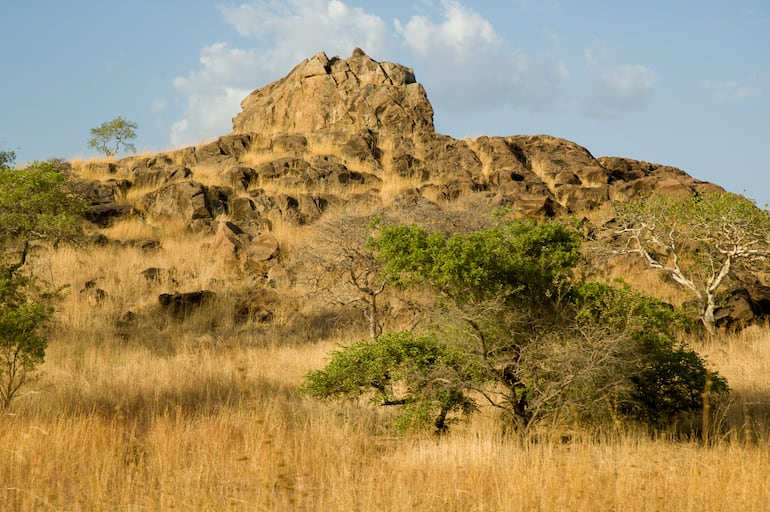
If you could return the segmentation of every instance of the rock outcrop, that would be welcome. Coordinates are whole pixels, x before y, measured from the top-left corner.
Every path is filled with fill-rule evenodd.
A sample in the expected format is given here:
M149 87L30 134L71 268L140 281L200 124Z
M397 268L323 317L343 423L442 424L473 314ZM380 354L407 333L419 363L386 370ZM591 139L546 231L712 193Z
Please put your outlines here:
M305 133L325 130L352 133L368 130L380 132L389 131L403 135L421 131L433 132L433 111L424 89L416 80L413 70L398 64L375 61L358 48L349 59L329 58L322 52L299 64L284 78L251 93L241 104L243 112L232 120L235 134L264 133Z

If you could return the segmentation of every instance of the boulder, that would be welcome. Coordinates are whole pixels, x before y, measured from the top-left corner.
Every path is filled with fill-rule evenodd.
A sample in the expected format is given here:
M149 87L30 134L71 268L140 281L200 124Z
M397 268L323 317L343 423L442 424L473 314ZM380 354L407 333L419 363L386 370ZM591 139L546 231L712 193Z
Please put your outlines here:
M162 218L181 218L189 221L197 219L208 219L212 217L206 194L207 189L200 183L193 181L183 181L170 183L145 195L140 202L141 206L150 216Z
M736 287L719 296L716 302L721 305L714 311L715 322L718 327L729 329L740 329L757 322L765 322L770 315L770 287L756 284L745 287Z
M279 253L279 245L277 239L270 233L255 235L246 246L247 257L253 261L267 261L277 257Z
M165 293L159 295L158 300L162 310L174 318L179 319L187 318L192 312L199 308L208 304L212 303L216 296L214 292L206 290L181 293Z
M140 168L133 171L133 185L137 187L157 187L173 181L181 181L191 178L193 174L191 170L187 167L179 165L171 165L167 167L157 168Z
M249 241L248 234L243 231L240 227L231 222L219 222L212 246L215 254L222 259L236 259L240 257L243 252L246 245Z
M108 227L115 221L132 215L135 211L131 206L121 205L114 203L108 203L104 204L99 204L88 207L85 214L86 219L100 228L104 228Z
M267 288L255 288L248 291L235 299L235 304L233 309L234 315L234 320L238 323L243 323L249 321L263 323L272 321L275 308L280 302L280 296L275 290Z

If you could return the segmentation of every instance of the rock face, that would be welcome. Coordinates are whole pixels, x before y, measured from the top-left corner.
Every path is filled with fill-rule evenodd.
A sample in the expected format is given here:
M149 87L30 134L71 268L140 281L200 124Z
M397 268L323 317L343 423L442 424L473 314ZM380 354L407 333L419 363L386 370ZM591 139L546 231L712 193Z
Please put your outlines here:
M357 48L349 59L329 58L322 52L299 64L284 78L252 93L240 103L244 111L233 119L233 133L305 133L326 130L353 133L363 130L388 131L405 134L421 131L433 132L433 111L423 87L416 82L413 70L393 63L375 61Z
M216 233L218 218L223 215L251 236L271 230L275 222L299 225L314 223L328 207L354 203L408 209L419 203L449 206L460 198L470 198L483 211L505 206L527 216L552 217L567 214L585 216L610 201L623 200L652 192L683 195L719 190L718 186L696 180L677 168L616 157L595 158L587 149L571 141L546 135L520 135L459 140L434 132L432 105L412 70L399 64L375 61L358 48L346 60L319 53L296 66L286 77L252 92L242 101L242 112L233 119L233 133L202 145L162 154L129 158L103 165L107 180L91 187L92 221L102 227L130 211L114 201L113 195L134 188L148 191L138 200L138 209L147 217L158 219L181 218L197 231ZM90 173L98 171L97 164L88 164Z
M683 195L721 190L718 186L695 179L677 168L618 157L595 158L589 150L571 141L547 135L518 135L458 140L435 132L432 105L411 69L399 64L376 61L357 48L350 57L343 59L320 53L300 63L284 78L252 92L241 102L242 112L233 119L233 132L201 145L148 156L136 156L109 163L85 164L81 170L88 175L102 174L104 179L89 185L90 217L96 228L105 228L132 213L155 225L179 220L192 232L211 237L202 245L216 258L237 261L248 275L260 275L269 283L292 283L291 273L281 271L286 251L271 232L277 226L313 226L329 209L393 213L439 229L474 228L474 217L488 219L495 208L508 207L520 215L544 218L570 214L588 219L610 201L625 200L650 192ZM170 295L159 298L161 305L173 316L183 316L212 297L202 291L200 295ZM266 306L250 306L245 316L269 317Z

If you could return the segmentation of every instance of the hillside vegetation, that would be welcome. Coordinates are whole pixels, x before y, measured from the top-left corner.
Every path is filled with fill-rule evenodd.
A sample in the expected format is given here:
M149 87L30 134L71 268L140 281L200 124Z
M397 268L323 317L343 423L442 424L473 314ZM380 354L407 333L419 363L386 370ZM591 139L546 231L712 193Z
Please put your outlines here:
M299 392L309 376L328 368L334 352L391 333L423 334L430 325L442 343L474 329L458 312L474 311L473 319L505 310L512 326L522 311L537 319L566 283L603 285L621 276L631 287L679 307L692 298L674 282L632 255L594 251L615 214L612 204L655 191L673 197L701 196L722 190L670 167L620 158L596 158L575 143L544 135L453 139L434 132L431 107L412 70L396 64L375 62L358 49L348 60L317 55L299 65L284 79L250 94L234 124L234 133L195 147L125 158L52 163L87 205L83 236L72 242L44 238L31 243L25 267L52 296L53 314L42 333L48 340L45 361L0 418L0 508L11 510L553 510L748 510L765 510L770 499L770 375L770 327L754 318L709 336L700 328L664 332L729 383L730 395L705 413L673 415L660 429L642 420L619 417L602 401L590 411L603 422L596 429L576 417L558 413L520 429L501 426L500 406L476 399L474 416L445 416L447 428L398 429L399 409L361 400L326 401ZM500 272L470 276L443 248L494 244L518 222L570 234L561 266L547 267L558 260L517 260L517 248L496 253L511 259L479 258ZM587 319L607 319L606 311L570 311L561 327L589 332ZM390 246L391 259L382 259L385 234L423 237L434 245ZM504 266L512 261L539 279L550 268L543 296L525 289L533 283ZM740 266L724 284L746 284L749 271ZM395 380L394 393L415 391ZM489 389L467 387L464 399ZM764 274L750 273L759 290ZM540 330L525 339L536 347Z

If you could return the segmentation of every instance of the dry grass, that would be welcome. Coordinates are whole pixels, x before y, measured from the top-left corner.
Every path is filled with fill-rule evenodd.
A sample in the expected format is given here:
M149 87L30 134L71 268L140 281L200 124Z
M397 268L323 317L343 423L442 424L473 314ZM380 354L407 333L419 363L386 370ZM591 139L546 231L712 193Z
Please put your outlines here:
M0 500L7 510L368 510L480 511L485 510L765 511L770 495L770 381L765 368L770 357L770 328L757 328L710 341L690 340L730 382L736 399L721 421L725 434L709 446L630 432L602 440L578 436L566 444L559 439L526 442L501 435L493 412L487 411L443 438L416 434L397 438L389 428L389 411L366 405L327 404L300 396L296 389L306 371L323 366L329 351L351 338L316 341L311 326L303 335L309 342L264 330L210 329L171 322L143 326L145 337L122 339L111 335L108 320L123 308L152 303L167 283L146 284L137 274L144 266L179 267L183 286L197 286L227 271L216 267L199 238L181 232L164 240L165 249L152 254L111 247L63 250L38 262L50 275L72 283L72 291L61 306L41 376L0 420ZM111 298L95 307L77 290L78 282L95 277ZM285 245L301 243L309 228L283 228L279 232Z
M43 375L34 393L21 398L12 412L0 418L0 443L6 452L0 463L0 498L9 510L164 510L174 508L201 510L554 510L662 510L765 511L770 494L770 442L766 434L750 443L725 439L710 447L630 434L600 442L590 441L528 443L501 437L491 416L483 416L441 440L428 436L392 437L383 412L369 407L322 404L299 396L295 388L307 370L321 366L334 341L300 346L244 346L235 341L215 340L181 349L171 356L160 356L144 348L107 341L67 338L52 341ZM752 341L734 337L712 348L732 363L724 369L737 389L768 393L767 379L758 355L767 356L768 330Z

